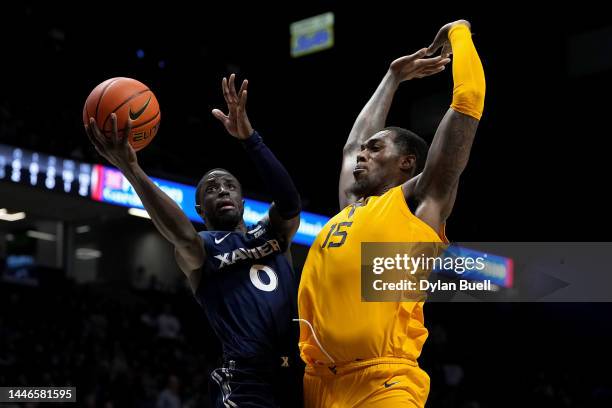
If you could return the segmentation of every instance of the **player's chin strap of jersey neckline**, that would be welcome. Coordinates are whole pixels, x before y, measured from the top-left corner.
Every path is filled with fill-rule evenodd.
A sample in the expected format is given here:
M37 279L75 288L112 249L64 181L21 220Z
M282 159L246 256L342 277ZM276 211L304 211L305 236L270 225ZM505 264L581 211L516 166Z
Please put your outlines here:
M320 349L335 367L335 362L333 358L328 354L319 341L312 325L308 320L299 318L297 319L292 319L294 322L305 323L309 328L313 336L315 341Z

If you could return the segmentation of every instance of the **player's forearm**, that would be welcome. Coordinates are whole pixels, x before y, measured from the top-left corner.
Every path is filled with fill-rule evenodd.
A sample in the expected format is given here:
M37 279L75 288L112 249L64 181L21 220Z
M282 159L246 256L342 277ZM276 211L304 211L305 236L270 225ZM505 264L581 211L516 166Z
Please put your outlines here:
M254 167L271 195L280 216L285 219L291 219L300 213L301 209L301 199L292 179L286 169L269 148L264 144L262 138L255 130L252 135L242 143L251 160Z
M393 75L391 71L388 71L372 96L366 104L358 116L352 128L344 148L345 153L358 149L363 142L374 133L384 128L394 95L399 84L398 79Z
M454 83L453 94L453 100L451 106L454 110L480 120L484 107L484 103L486 84L484 72L482 64L472 40L470 30L466 25L458 24L450 29L448 36L453 50L453 79Z
M145 173L137 163L136 164L122 168L123 173L137 193L156 228L166 239L176 247L184 247L192 244L197 234L197 232L190 221L179 206L154 183Z

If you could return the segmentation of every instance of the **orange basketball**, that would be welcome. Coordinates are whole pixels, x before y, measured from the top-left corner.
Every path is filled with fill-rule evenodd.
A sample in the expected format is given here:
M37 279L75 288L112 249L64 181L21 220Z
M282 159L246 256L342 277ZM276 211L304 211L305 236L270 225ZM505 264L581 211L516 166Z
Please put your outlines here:
M120 136L127 125L128 118L132 119L132 128L129 138L130 145L137 151L148 145L156 135L159 127L160 117L160 111L158 102L152 91L145 84L130 78L118 77L106 80L95 87L86 100L83 110L83 118L84 124L88 124L90 116L95 119L98 127L105 135L110 136L112 132L111 113L115 113L117 117L117 124Z

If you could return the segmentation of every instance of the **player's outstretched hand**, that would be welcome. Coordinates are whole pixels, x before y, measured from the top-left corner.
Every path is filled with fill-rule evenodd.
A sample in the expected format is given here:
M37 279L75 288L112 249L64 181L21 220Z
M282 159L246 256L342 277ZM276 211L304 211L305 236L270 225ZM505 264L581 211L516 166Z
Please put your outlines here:
M432 58L425 58L427 49L424 48L412 54L401 57L392 62L389 69L391 73L398 82L401 82L415 78L423 78L443 71L450 60L445 57L439 56Z
M212 113L224 126L230 135L241 140L245 140L253 133L253 129L249 121L246 111L248 80L244 79L237 94L235 87L235 74L230 74L229 82L225 77L222 80L222 89L228 110L228 114L224 114L220 109L213 109Z

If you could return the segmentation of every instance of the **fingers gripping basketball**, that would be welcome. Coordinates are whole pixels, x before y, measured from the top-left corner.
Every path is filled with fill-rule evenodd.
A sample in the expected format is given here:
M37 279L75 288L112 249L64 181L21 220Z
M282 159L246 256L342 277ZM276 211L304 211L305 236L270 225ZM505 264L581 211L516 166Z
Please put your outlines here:
M86 100L83 110L83 122L87 126L90 116L94 118L98 127L104 134L109 136L112 132L111 114L116 113L118 129L121 136L124 131L130 118L132 122L132 129L129 136L129 144L137 151L148 145L155 136L158 130L160 121L160 111L158 102L152 91L145 84L130 78L118 77L106 80L95 87Z

